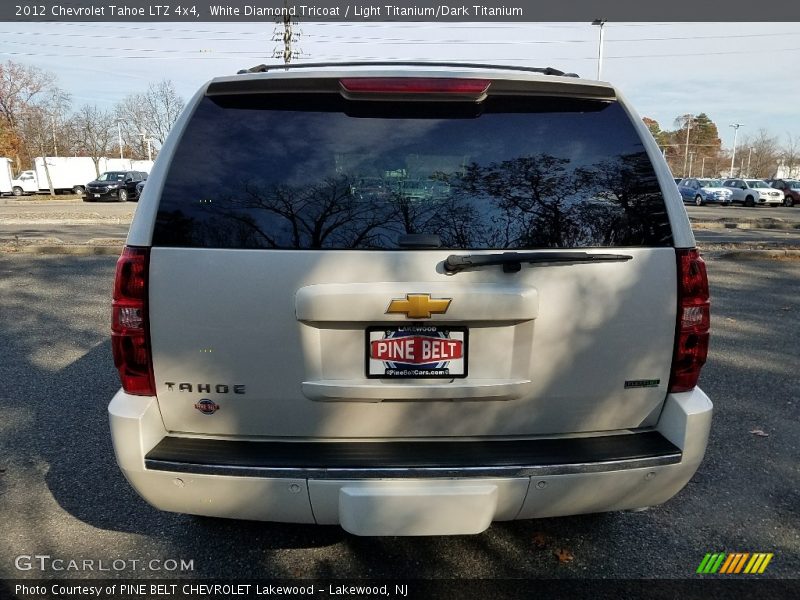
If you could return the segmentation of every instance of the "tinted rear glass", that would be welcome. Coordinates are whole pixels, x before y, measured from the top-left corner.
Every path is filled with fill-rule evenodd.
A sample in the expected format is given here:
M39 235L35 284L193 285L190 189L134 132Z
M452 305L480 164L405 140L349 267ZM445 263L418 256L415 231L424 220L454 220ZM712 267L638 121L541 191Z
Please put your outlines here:
M398 238L407 234L437 235L444 249L516 249L625 246L671 246L672 239L664 204L653 168L627 115L618 104L555 98L490 97L479 106L457 103L352 102L333 94L285 95L203 98L180 141L163 188L153 240L156 246L297 249L398 249Z

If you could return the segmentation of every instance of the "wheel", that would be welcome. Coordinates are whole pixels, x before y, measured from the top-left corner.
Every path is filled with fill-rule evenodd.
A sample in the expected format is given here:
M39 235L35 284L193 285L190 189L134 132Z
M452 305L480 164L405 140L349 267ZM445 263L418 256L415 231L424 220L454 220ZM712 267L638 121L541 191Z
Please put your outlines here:
M23 192L22 188L18 186L14 186L12 190L13 195L16 196L22 196Z
M748 207L752 207L755 205L754 198L751 196L747 196L744 202L744 206Z
M83 195L85 191L85 187L78 185L76 185L72 190L74 194L79 195Z
M127 189L123 188L118 191L118 198L119 202L126 202L128 198L128 194Z
M698 206L702 206L704 203L703 198L698 194L695 198L695 204Z
M784 206L790 207L794 206L794 198L791 196L786 196L784 200Z

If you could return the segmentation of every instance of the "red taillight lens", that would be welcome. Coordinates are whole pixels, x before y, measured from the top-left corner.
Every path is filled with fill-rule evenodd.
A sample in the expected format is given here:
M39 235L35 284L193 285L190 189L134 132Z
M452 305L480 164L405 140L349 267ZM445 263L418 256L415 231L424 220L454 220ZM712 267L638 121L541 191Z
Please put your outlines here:
M351 94L387 94L460 96L477 100L482 99L486 94L491 82L484 79L432 78L379 78L366 77L362 78L343 78L339 82L343 92Z
M150 347L147 304L148 292L149 248L126 247L117 262L112 305L112 349L115 365L119 372L123 389L128 393L138 395L155 395L155 390Z
M695 387L702 368L706 360L709 342L710 316L709 288L705 264L698 250L694 249L677 249L678 305L678 319L676 335L676 345L674 354L669 388L669 392L685 392Z

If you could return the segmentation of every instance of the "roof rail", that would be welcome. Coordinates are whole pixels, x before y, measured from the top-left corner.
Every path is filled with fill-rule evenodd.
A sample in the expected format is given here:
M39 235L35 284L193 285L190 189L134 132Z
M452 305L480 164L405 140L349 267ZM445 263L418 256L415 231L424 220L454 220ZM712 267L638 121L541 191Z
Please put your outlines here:
M247 69L239 70L236 74L259 73L265 73L271 70L277 70L328 67L385 66L408 66L461 67L493 69L541 73L547 75L579 78L576 73L567 73L551 67L521 67L509 65L500 65L476 63L424 61L357 61L355 62L323 62L319 63L279 64L269 65L263 64Z

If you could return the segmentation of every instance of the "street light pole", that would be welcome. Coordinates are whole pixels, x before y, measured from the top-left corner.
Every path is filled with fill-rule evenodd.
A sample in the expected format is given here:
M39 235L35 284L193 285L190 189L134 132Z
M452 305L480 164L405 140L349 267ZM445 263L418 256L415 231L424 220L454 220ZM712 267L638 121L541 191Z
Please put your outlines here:
M751 164L752 146L749 150L748 156L747 167L747 176L750 177L751 175Z
M595 26L599 26L599 39L598 52L597 75L597 79L600 80L602 76L603 47L604 35L604 25L607 21L603 19L595 19L591 24Z
M733 145L730 171L729 173L729 177L733 178L733 173L735 157L736 147L736 143L738 132L739 127L744 125L740 123L735 123L728 126L734 128L735 131Z

